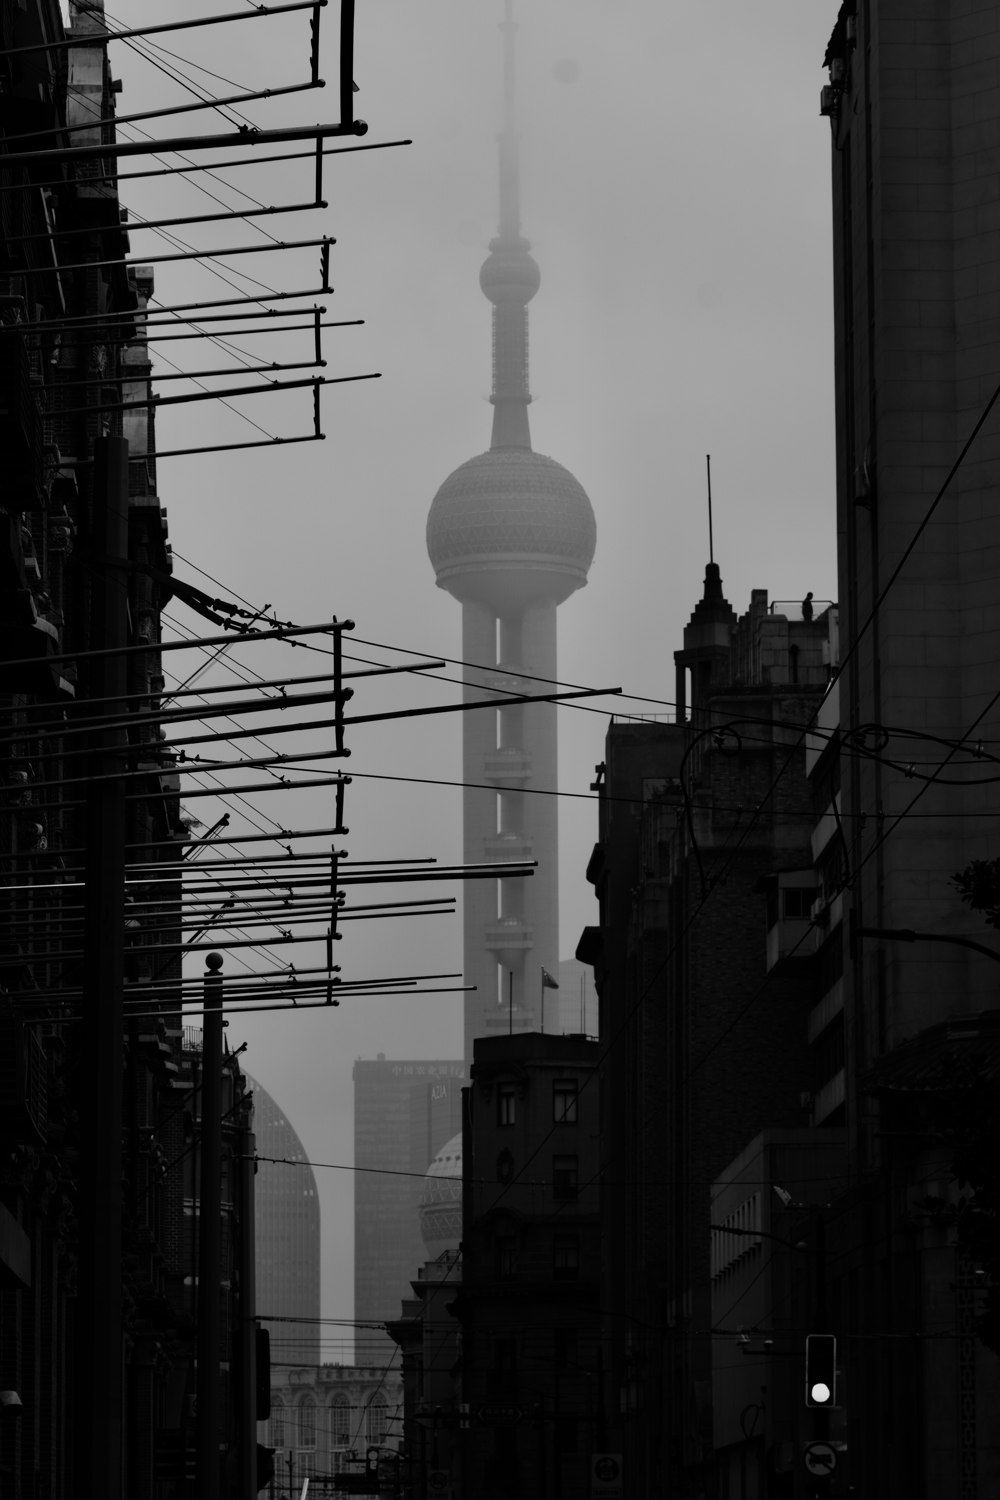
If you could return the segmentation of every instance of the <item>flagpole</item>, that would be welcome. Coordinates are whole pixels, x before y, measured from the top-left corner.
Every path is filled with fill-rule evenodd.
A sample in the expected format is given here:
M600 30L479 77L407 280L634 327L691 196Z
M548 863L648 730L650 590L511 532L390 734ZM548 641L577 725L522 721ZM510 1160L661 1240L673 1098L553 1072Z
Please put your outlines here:
M542 966L540 977L541 981L540 998L540 1027L541 1035L545 1033L544 1017L545 981L545 970Z
M508 999L509 1021L509 1035L512 1035L513 1029L513 970L508 970Z

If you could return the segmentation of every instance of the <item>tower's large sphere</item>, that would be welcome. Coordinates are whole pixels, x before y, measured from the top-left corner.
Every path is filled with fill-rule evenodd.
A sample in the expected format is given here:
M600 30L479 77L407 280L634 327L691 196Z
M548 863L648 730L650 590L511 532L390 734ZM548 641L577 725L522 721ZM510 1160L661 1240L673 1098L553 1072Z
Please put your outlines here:
M484 603L500 613L534 604L559 603L585 584L596 546L596 526L592 507L584 489L570 472L554 460L525 448L494 448L460 465L442 484L432 504L427 522L427 546L439 585L461 600Z
M490 253L480 269L480 287L486 297L496 305L507 302L525 304L533 298L540 286L540 272L537 264L530 254L527 240L510 241L497 238L490 242Z

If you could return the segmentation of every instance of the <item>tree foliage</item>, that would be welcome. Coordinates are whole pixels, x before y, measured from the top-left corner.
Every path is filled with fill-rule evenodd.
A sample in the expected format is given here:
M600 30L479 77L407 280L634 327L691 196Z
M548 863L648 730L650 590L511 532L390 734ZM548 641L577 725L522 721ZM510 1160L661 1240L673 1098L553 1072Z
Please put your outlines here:
M1000 929L1000 858L991 860L975 860L953 876L952 883L958 890L962 901L974 910L983 914L988 925Z

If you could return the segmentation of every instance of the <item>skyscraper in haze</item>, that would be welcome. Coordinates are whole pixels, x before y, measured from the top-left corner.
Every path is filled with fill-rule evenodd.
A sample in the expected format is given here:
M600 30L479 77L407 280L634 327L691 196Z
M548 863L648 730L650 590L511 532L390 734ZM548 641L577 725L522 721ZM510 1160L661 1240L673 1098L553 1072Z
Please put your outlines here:
M278 1161L259 1160L255 1182L255 1242L256 1302L259 1315L270 1334L273 1366L314 1366L320 1363L320 1210L316 1180L300 1139L279 1105L257 1081L247 1078L253 1092L253 1125L257 1155Z
M357 1060L354 1065L355 1275L356 1364L386 1363L395 1356L395 1345L379 1325L398 1314L401 1301L410 1295L410 1283L426 1257L419 1210L425 1187L424 1175L443 1145L454 1138L461 1128L461 1091L467 1077L464 1062L447 1060L395 1060L380 1053L375 1060Z
M542 973L558 974L557 708L553 703L504 705L505 695L556 691L558 605L585 584L595 548L596 528L590 501L577 479L556 461L532 450L529 426L528 305L540 286L540 272L521 230L514 97L514 33L510 0L506 0L504 39L504 115L500 143L500 227L480 272L480 286L493 308L492 440L489 450L465 462L446 479L432 502L427 525L427 546L438 584L461 602L467 701L496 692L498 709L470 711L463 716L463 843L466 862L532 858L539 864L533 877L521 880L469 882L464 890L464 982L475 987L465 1001L465 1053L471 1059L472 1039L507 1029L541 1029Z

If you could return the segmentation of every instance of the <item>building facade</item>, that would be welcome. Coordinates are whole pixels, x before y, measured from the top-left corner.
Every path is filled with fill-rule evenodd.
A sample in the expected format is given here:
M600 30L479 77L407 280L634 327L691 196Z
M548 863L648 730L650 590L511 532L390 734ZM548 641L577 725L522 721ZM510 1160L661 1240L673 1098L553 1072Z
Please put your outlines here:
M153 284L151 268L130 264L114 166L116 87L107 58L103 4L69 6L68 26L54 0L29 0L0 10L0 616L0 1193L0 1489L14 1497L128 1496L164 1500L187 1493L196 1437L197 1183L201 1149L196 1052L184 1045L181 1023L177 860L189 836L179 807L177 775L154 714L163 686L159 617L173 585L165 513L159 499L152 406L125 411L123 401L150 402L150 367L143 327ZM244 1256L251 1189L243 1161L250 1138L238 1066L228 1058L219 1081L232 1113L221 1146L228 1177L219 1229L218 1309L224 1361L217 1449L223 1494L253 1484L254 1449L245 1380L252 1354L252 1272ZM56 154L28 163L25 148L50 153L63 140L96 152L82 160Z
M592 1453L603 1451L606 1428L602 1401L599 1303L601 1254L598 1121L597 1044L583 1037L527 1034L477 1040L465 1123L461 1294L457 1301L461 1335L462 1398L469 1422L463 1441L463 1479L456 1492L506 1500L586 1499L590 1494Z
M461 1475L466 1422L462 1415L462 1330L456 1314L462 1279L462 1261L459 1249L445 1250L419 1267L411 1286L411 1296L403 1301L399 1317L389 1324L389 1331L399 1350L403 1395L403 1417L399 1480L399 1500L422 1500L437 1493L445 1500L455 1500L463 1492ZM456 1180L453 1203L461 1214L461 1179Z
M305 1481L321 1493L328 1490L335 1476L370 1474L373 1482L371 1493L397 1493L398 1453L402 1422L402 1382L399 1373L375 1366L354 1366L326 1363L319 1365L272 1367L269 1420L259 1423L259 1443L271 1452L273 1471L264 1491L270 1500L289 1500L302 1494Z
M636 1491L711 1495L724 1461L716 1452L712 1394L720 1324L730 1333L731 1308L713 1309L713 1185L761 1129L802 1130L811 1124L809 991L815 947L778 952L768 924L775 885L807 888L800 909L811 911L813 804L806 769L806 729L825 692L836 660L836 608L770 603L759 589L740 618L724 598L718 567L709 563L703 590L676 655L679 723L612 723L601 768L600 835L587 871L599 899L599 924L584 931L577 956L594 965L601 1010L602 1340L609 1447L623 1456L626 1485ZM736 1238L763 1221L734 1221Z
M821 110L830 123L833 200L838 528L844 655L837 706L844 855L843 906L855 936L844 971L845 1098L853 1192L839 1203L829 1233L838 1250L830 1293L842 1329L850 1448L858 1492L903 1486L912 1496L982 1495L1000 1483L996 1425L996 1339L976 1321L995 1275L957 1207L965 1156L996 1080L992 1027L997 982L985 914L963 904L953 878L977 860L995 859L998 789L980 759L993 754L1000 724L995 669L1000 641L1000 503L994 478L998 439L988 414L1000 374L1000 291L993 271L1000 242L1000 198L991 164L1000 145L1000 9L953 0L924 0L903 10L882 0L842 3L825 55ZM981 1203L994 1189L980 1178L963 1190Z

